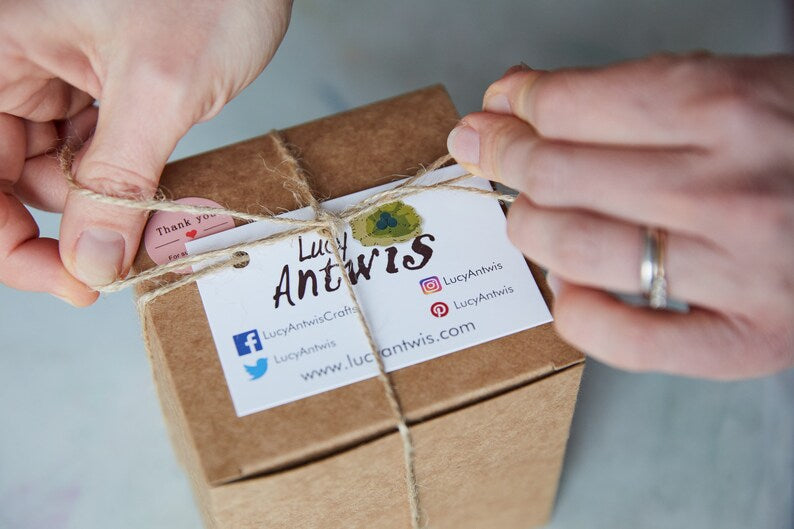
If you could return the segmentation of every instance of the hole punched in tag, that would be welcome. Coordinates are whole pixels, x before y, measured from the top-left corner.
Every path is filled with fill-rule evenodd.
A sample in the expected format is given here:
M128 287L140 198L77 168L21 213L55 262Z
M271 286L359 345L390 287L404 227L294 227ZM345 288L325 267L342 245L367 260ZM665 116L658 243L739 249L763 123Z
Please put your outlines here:
M244 251L238 251L233 254L235 262L232 267L240 269L244 268L248 265L250 261L250 257L248 253Z

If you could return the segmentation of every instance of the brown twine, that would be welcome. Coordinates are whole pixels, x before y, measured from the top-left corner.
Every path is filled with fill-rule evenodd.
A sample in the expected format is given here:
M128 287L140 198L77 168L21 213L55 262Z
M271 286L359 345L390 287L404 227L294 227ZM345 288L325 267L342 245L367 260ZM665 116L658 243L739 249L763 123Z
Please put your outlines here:
M106 195L84 187L76 181L72 169L74 153L67 144L59 153L60 167L72 193L109 205L145 211L166 211L199 214L224 214L240 220L276 222L292 228L256 240L181 258L128 276L95 289L102 293L116 292L143 282L154 282L165 275L190 266L208 263L202 270L189 273L173 282L162 284L138 298L138 309L143 315L143 307L163 295L224 269L244 263L247 258L241 252L273 244L303 234L316 231L328 240L333 254L378 368L378 376L396 422L396 426L402 442L412 529L425 527L415 472L414 446L408 422L390 376L387 372L349 275L344 272L346 268L337 239L342 228L353 219L389 202L429 191L447 191L471 193L493 198L503 202L513 202L513 195L458 185L463 180L473 176L469 173L444 181L431 184L416 184L421 177L441 167L451 160L450 154L441 157L395 187L372 195L338 213L325 210L312 192L305 174L278 133L270 133L282 158L290 163L294 176L284 175L285 183L298 201L308 203L315 215L314 219L306 220L278 217L273 214L253 214L224 208L187 205L161 198L143 199Z

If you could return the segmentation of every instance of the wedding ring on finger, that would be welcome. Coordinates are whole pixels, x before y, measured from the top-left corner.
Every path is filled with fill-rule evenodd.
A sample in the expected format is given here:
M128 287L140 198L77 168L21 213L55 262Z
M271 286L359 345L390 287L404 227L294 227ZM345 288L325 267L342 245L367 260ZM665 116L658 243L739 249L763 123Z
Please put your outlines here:
M661 228L644 227L643 232L643 254L640 269L641 292L652 309L663 310L668 309L667 282L664 265L666 256L666 232Z

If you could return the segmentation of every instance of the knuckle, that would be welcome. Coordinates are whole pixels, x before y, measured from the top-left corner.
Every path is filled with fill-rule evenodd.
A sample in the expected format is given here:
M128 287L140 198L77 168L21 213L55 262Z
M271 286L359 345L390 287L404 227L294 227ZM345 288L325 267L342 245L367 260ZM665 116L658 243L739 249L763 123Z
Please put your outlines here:
M150 55L140 61L135 66L128 74L128 78L132 79L135 86L148 93L155 94L163 102L162 108L175 118L189 115L192 120L198 120L200 112L196 110L197 103L206 99L204 90L196 89L207 85L207 83L195 82L197 73L206 70L205 66L201 64L201 58L189 53L181 56L178 61L172 57L161 54ZM209 112L209 107L200 110Z
M670 52L666 52L659 52L649 55L644 61L644 67L654 72L658 72L660 70L667 70L683 63L683 56Z
M185 84L185 80L190 78L201 57L200 48L189 47L177 58L168 53L148 53L136 64L134 73L137 78L150 85L168 89L179 89Z
M65 116L69 107L69 100L65 93L65 85L61 86L54 83L48 83L17 106L13 111L13 113L23 116L34 122L43 122L61 118Z
M524 167L526 187L525 191L536 203L544 205L554 205L559 199L564 190L563 181L561 175L565 161L558 151L548 144L543 142L538 142L525 158Z
M532 125L542 133L547 133L553 130L555 109L565 108L574 96L570 82L573 72L563 70L549 74L540 74L536 77L530 78L519 90L517 101L519 114L528 117Z
M478 164L481 171L491 179L502 181L508 185L512 184L512 175L505 171L505 153L514 149L515 142L515 136L504 122L495 122L485 121L477 123L474 127L480 134L479 153L480 159ZM464 121L470 124L471 121Z
M691 110L691 116L702 130L712 131L717 138L729 143L739 141L743 142L748 138L764 137L766 129L772 125L769 113L758 92L758 88L752 79L748 79L723 65L704 68L689 67L694 70L689 76L692 84L698 88L689 101L686 110Z
M521 191L525 191L528 184L528 162L533 156L535 140L522 134L505 134L500 146L496 155L497 159L494 165L499 167L497 171L502 181Z
M158 185L157 181L136 171L114 163L95 160L84 162L80 172L83 177L79 179L81 184L94 192L115 197L137 199L148 199L154 196Z
M702 53L697 52L689 54L659 54L656 64L667 70L667 75L680 82L684 82L697 83L696 86L711 80L715 74L722 70L715 71L713 57L707 53Z
M672 89L685 90L696 96L722 89L732 84L733 69L729 62L718 58L707 52L694 52L689 54L669 55L662 57L655 63L657 68L655 72L649 73L662 74L662 78L666 85Z
M721 131L722 136L730 138L745 138L749 135L754 135L758 130L758 125L765 121L763 110L755 99L754 95L743 88L734 87L715 95L707 110L710 120L719 126L715 130Z

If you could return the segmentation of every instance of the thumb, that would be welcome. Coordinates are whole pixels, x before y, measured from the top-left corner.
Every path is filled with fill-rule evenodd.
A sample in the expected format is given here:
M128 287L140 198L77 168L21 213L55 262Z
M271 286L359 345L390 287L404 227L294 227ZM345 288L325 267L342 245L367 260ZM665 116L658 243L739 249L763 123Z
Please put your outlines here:
M95 133L85 154L76 170L75 179L81 186L106 195L135 199L148 199L154 195L164 166L178 141L193 123L192 117L178 91L152 91L152 85L143 87L127 84L124 90L110 91L102 99ZM86 284L94 287L107 284L127 274L138 248L141 235L147 216L146 212L100 203L71 191L67 197L61 224L60 241L61 258L69 271Z

